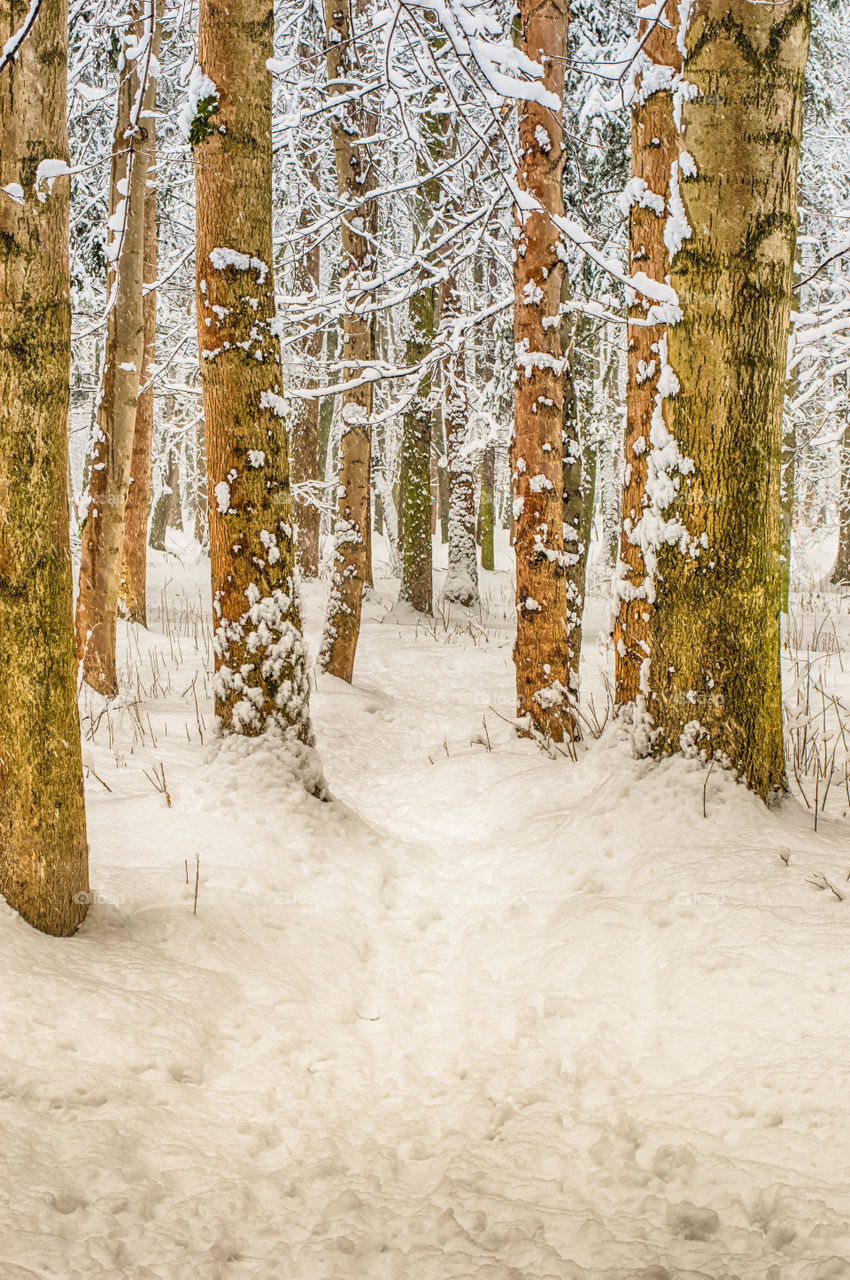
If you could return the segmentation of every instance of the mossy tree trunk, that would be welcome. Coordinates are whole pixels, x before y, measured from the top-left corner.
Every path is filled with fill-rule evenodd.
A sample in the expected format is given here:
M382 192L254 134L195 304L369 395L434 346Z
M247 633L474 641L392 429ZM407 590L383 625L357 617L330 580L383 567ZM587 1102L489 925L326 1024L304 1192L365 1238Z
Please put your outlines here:
M560 310L563 263L551 215L563 215L563 93L569 11L565 0L520 0L519 13L522 51L543 67L542 83L559 104L555 110L527 100L518 104L519 150L518 184L540 207L519 211L514 265L515 417L511 456L515 527L517 634L515 648L517 712L523 730L559 742L576 737L576 726L570 705L570 675L564 566L562 436L564 425L564 384Z
M490 571L495 569L494 539L495 535L495 444L491 441L484 447L479 466L480 492L479 510L481 565L482 569Z
M697 94L683 103L679 187L690 234L672 256L670 276L684 315L668 332L669 360L664 415L670 437L656 461L668 484L664 502L657 502L664 523L657 544L657 586L651 626L649 679L656 751L698 750L731 766L762 798L784 787L780 665L780 459L787 342L796 230L797 168L810 20L810 0L791 0L785 5L752 4L747 0L695 0L685 34L684 77Z
M197 315L208 461L209 525L214 620L215 710L223 731L254 736L273 724L294 740L311 744L306 661L295 578L291 501L279 341L274 332L275 308L272 250L272 85L267 63L273 53L273 0L243 0L236 11L228 0L201 0L199 11L199 64L217 89L211 112L195 121Z
M83 530L76 619L77 653L86 683L108 697L117 693L116 628L124 544L125 521L141 371L146 350L143 300L145 217L151 114L154 108L158 66L153 49L156 9L154 0L133 0L124 48L124 68L119 86L111 172L107 288L110 301L101 393L88 482L89 502Z
M373 272L377 210L369 194L377 183L369 146L360 141L373 132L371 115L357 95L364 73L360 55L363 46L356 38L352 0L324 0L327 41L328 91L332 99L343 99L332 113L331 126L339 194L344 205L341 221L342 271L341 285L345 308L342 341L343 377L353 383L374 360L374 321L367 309L372 297L366 282ZM319 660L321 666L335 677L351 682L361 619L363 589L370 576L368 545L370 522L370 475L372 383L367 381L342 392L336 517L331 587Z
M647 324L652 302L637 291L628 311L627 341L628 357L621 522L616 576L617 614L613 632L615 663L615 703L624 706L643 697L648 670L651 607L655 589L654 577L647 569L641 542L650 522L642 519L648 505L647 468L650 454L653 416L661 402L658 386L662 365L661 344L667 340L665 323ZM631 118L631 177L627 193L629 225L629 258L631 274L641 273L653 281L664 282L670 267L665 235L670 200L671 173L678 159L678 135L674 115L673 91L683 63L678 44L679 0L668 0L661 22L640 22L643 57L635 81L635 98Z
M79 723L76 697L67 462L71 343L69 259L69 178L43 178L38 169L47 162L68 162L66 108L68 0L42 0L38 18L16 56L0 73L0 208L0 889L8 904L36 929L59 936L72 934L86 915L89 883ZM22 28L30 8L28 0L10 0L0 12L0 50Z
M442 420L445 434L448 482L448 565L442 599L468 607L478 603L477 551L475 537L475 480L471 457L466 449L468 434L468 406L465 361L465 339L461 335L454 340L453 352L442 361L442 385L443 393ZM452 272L441 287L441 323L449 333L454 322L460 315L460 301L456 276Z
M415 610L428 614L432 613L432 546L431 467L434 376L429 366L423 370L414 396L404 413L401 454L400 508L402 576L400 598L410 603ZM420 184L416 204L417 223L422 229L419 252L426 260L430 244L439 228L443 192L439 179L427 175L442 162L446 147L446 125L443 116L426 111L422 114L420 128L427 154L419 169ZM437 293L435 285L431 283L419 289L408 303L408 333L405 356L408 368L420 364L430 356L435 336Z

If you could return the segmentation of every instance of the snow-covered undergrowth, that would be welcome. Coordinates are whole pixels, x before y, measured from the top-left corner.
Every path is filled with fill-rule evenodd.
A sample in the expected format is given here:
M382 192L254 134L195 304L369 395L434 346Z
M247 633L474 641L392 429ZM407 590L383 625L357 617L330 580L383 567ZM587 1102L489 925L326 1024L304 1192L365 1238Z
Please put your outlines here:
M839 1280L850 1275L848 939L850 935L850 825L843 785L833 783L818 825L796 797L770 812L727 776L680 758L659 764L633 759L616 723L570 763L513 737L512 590L508 573L483 574L481 610L446 612L427 624L393 603L397 584L380 577L367 606L354 687L320 677L312 708L332 802L311 800L291 780L289 761L269 744L216 743L212 734L206 570L191 547L155 563L150 632L124 628L121 705L82 695L93 888L99 898L75 940L49 940L0 908L5 974L0 1069L5 1182L0 1204L0 1278L128 1277L132 1280L696 1280ZM605 600L593 597L585 630L586 690L603 703ZM850 703L849 614L833 617L840 651L819 665L830 691ZM315 652L323 608L320 588L307 591L308 636ZM797 655L817 624L798 608Z

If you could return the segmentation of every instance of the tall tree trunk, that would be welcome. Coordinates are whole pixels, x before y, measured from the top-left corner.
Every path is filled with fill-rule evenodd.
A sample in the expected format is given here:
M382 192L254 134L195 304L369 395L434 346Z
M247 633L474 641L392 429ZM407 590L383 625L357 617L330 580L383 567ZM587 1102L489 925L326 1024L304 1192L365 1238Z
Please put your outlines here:
M68 160L66 107L68 0L42 0L37 19L16 55L0 72L0 204L0 893L35 928L60 937L73 933L86 915L89 888L81 754L75 675L67 462L70 373L69 178L55 174ZM11 0L0 13L0 50L23 28L30 7L27 0Z
M515 650L517 713L524 732L539 734L555 742L574 739L577 729L569 703L570 673L564 569L562 439L564 420L564 389L560 310L562 273L559 238L549 215L563 215L563 96L569 10L565 0L519 0L522 51L543 67L542 83L559 104L557 111L527 100L519 103L519 187L538 203L537 209L517 211L518 231L514 268L515 422L511 453L515 524L517 632Z
M665 324L647 324L652 303L638 292L628 310L627 342L628 358L621 525L616 580L618 610L613 633L615 658L615 703L628 704L644 697L648 678L650 618L656 584L645 563L642 539L653 536L649 522L641 519L647 506L647 468L652 446L653 414L660 412L661 395L658 386L662 365L659 344L667 340ZM673 92L683 61L678 44L679 0L668 0L662 21L640 22L643 58L636 80L631 122L631 178L625 195L629 219L629 259L631 270L663 283L669 271L669 255L665 241L671 182L678 155L678 135L674 117Z
M839 469L838 521L839 537L837 554L830 581L837 585L847 585L850 580L850 421L845 426L839 452Z
M201 0L199 11L199 64L216 89L193 122L197 209L197 310L207 448L214 634L216 714L223 730L253 736L274 724L292 739L311 744L306 658L294 572L295 558L291 527L291 501L279 341L274 332L275 309L272 249L272 86L267 64L273 53L273 0L243 0L235 11L229 0Z
M694 0L684 38L684 78L697 92L682 104L682 151L678 163L679 217L673 219L670 281L679 297L684 319L668 329L668 367L662 367L663 419L650 459L657 562L656 593L651 625L649 682L656 751L698 750L729 765L763 798L785 785L781 714L780 647L780 526L779 494L782 412L796 227L797 169L810 15L809 0L792 0L782 5L751 4L748 0Z
M148 131L148 173L145 198L144 221L143 282L150 289L143 297L144 352L141 375L141 390L137 400L129 485L125 512L124 535L120 590L120 603L128 619L146 626L146 580L148 523L150 511L151 465L154 419L154 393L152 379L156 356L156 324L157 292L151 287L156 283L158 271L158 245L156 151L156 118L147 117L145 126ZM161 24L164 0L156 0L156 20L152 46L154 57L159 58L161 39ZM156 83L154 79L151 90L155 108Z
M443 423L445 434L448 480L448 566L443 591L443 599L466 606L478 603L477 551L475 537L475 480L471 458L465 450L468 433L468 411L465 363L465 340L461 337L455 351L442 362L443 406ZM456 277L452 273L442 285L441 322L448 331L461 312Z
M495 525L495 444L491 441L484 448L480 463L480 500L479 505L481 560L482 569L490 571L495 569L494 543Z
M291 424L292 440L292 480L296 485L315 484L318 477L318 446L319 400L295 398L293 403ZM319 537L320 515L315 492L296 495L293 508L298 566L305 578L316 578L319 571ZM318 241L305 248L299 247L296 254L294 289L303 299L315 298L319 295L321 252ZM314 154L308 151L308 144L301 148L301 159L309 186L303 197L298 222L298 231L303 235L317 218L319 173ZM318 387L318 363L321 356L323 335L317 319L307 321L307 332L300 345L300 354L305 374L300 381L305 389L314 390ZM311 51L303 43L299 48L300 56L305 59Z
M400 598L410 603L415 610L428 614L432 613L432 545L431 468L434 377L430 366L422 372L415 394L405 412L403 421L400 490L401 505L402 571ZM439 227L438 218L442 203L442 192L439 179L427 176L427 166L437 167L445 155L446 125L443 115L428 111L422 114L420 127L427 150L427 158L419 167L420 185L417 193L416 220L423 230L418 252L425 257ZM405 358L408 367L420 364L430 355L435 337L437 292L432 283L413 294L408 304L408 335Z
M125 513L130 476L140 376L145 353L143 294L146 196L151 114L155 104L157 64L154 53L155 0L133 0L130 10L132 21L125 38L124 69L119 89L111 173L107 289L110 301L101 396L89 478L89 503L83 531L76 622L77 652L85 680L98 692L111 696L117 692L116 625L124 541Z
M344 298L343 341L344 378L352 382L374 359L374 317L365 310L371 299L366 282L374 271L377 210L369 195L376 181L369 148L360 141L372 132L370 114L355 95L363 74L350 0L325 0L329 95L346 99L334 111L331 125L339 193L344 209L341 220L342 264L342 290ZM367 546L370 517L370 462L372 382L342 392L336 519L331 591L318 663L332 675L351 682L360 627L363 587L370 573Z

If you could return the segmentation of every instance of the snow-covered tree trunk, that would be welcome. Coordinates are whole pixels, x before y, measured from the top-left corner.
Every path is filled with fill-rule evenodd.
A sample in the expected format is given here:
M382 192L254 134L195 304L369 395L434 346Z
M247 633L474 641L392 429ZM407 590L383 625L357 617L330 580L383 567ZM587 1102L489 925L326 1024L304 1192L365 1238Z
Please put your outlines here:
M68 4L66 0L42 0L37 19L12 59L0 71L0 330L0 893L33 926L52 935L70 935L86 916L88 892L87 848L75 672L67 461L71 342L69 263L69 178L66 114ZM0 51L24 28L30 8L28 0L11 0L0 11Z
M468 433L468 411L465 362L465 339L461 336L453 336L453 352L442 361L443 412L448 478L448 564L442 599L465 606L472 606L478 602L477 548L475 538L475 475L471 457L466 448ZM441 322L448 334L461 311L456 277L452 273L443 284L441 291Z
M86 682L103 695L117 693L116 627L124 543L125 511L129 485L140 377L145 351L143 301L145 210L150 133L148 127L154 107L158 68L153 49L156 0L133 0L130 11L131 23L125 35L114 139L110 187L107 291L109 309L100 403L92 446L88 488L88 506L83 529L76 620L77 653Z
M655 585L644 559L641 538L652 533L649 523L640 519L649 501L646 493L648 460L652 446L653 427L662 431L659 387L666 330L665 323L647 324L652 301L637 291L629 308L627 334L628 357L621 524L616 578L617 614L613 632L615 656L615 702L626 705L644 697L649 655L650 618ZM678 45L679 0L669 0L660 21L641 21L642 50L635 68L634 100L631 118L631 176L623 199L629 218L629 271L663 283L670 267L665 235L671 191L671 174L677 175L678 133L674 117L673 93L681 77L682 55Z
M374 358L374 320L366 310L371 298L364 281L373 273L377 209L369 194L376 182L369 146L360 141L371 133L371 117L359 95L363 73L350 0L325 0L327 41L328 93L341 101L333 110L331 125L339 194L344 207L341 220L343 266L341 284L345 308L343 323L343 377L353 383ZM330 674L351 682L360 626L363 589L369 575L367 548L370 517L370 471L372 383L368 381L342 391L337 497L331 589L319 662Z
M538 206L517 211L514 272L515 420L511 456L515 527L517 632L515 649L517 712L524 732L538 734L557 742L576 737L576 726L569 703L570 678L564 569L562 441L564 418L564 390L560 311L563 250L550 215L563 215L563 175L565 155L562 134L564 77L569 11L565 0L521 0L519 11L522 52L542 66L542 81L553 106L523 100L519 105L519 148L518 185Z
M694 0L683 36L685 83L676 108L681 110L680 153L672 187L667 242L671 257L670 281L678 296L684 319L670 326L660 369L663 421L655 436L649 462L653 553L657 558L656 593L651 622L649 685L656 751L698 750L731 766L762 798L785 786L780 683L780 449L797 207L797 165L810 20L810 0L790 0L784 5L753 4L748 0Z
M295 398L292 407L291 432L291 459L293 484L313 486L318 479L318 436L319 400ZM293 508L298 566L305 578L316 578L319 571L319 537L320 515L315 492L306 491L299 495L297 490ZM321 248L317 242L297 251L295 270L294 291L304 298L317 299L320 291ZM316 219L319 209L317 195L320 177L314 154L308 150L309 143L299 149L308 185L303 196L297 229L303 234ZM322 328L313 319L300 345L300 356L304 366L303 386L314 391L318 385L318 365L322 347ZM300 45L301 56L306 58L310 52L306 45Z
M120 590L120 605L129 620L146 625L146 588L147 542L151 485L151 462L154 421L154 390L151 382L156 358L156 326L157 292L150 287L157 282L158 262L157 181L156 172L156 118L148 114L143 122L148 134L148 167L144 216L143 285L149 288L143 297L144 351L141 370L141 384L136 409L129 487L126 502ZM152 42L153 56L158 59L161 45L161 25L164 0L156 0L155 25ZM153 79L150 88L150 106L155 109L157 81Z
M206 429L214 631L216 714L223 731L255 736L273 724L300 743L312 743L305 653L295 578L291 503L279 340L274 332L275 308L272 257L272 197L271 76L266 64L273 54L273 0L243 0L236 10L218 0L200 0L198 66L192 76L194 112L188 135L194 146L197 205L196 302Z

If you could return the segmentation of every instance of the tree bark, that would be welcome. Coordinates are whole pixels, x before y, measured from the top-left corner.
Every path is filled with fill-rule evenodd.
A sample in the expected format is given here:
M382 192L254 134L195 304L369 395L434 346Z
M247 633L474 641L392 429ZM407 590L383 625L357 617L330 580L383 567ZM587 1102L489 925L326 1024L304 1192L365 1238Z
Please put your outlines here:
M129 485L125 512L124 535L120 590L120 604L128 620L147 626L146 599L147 538L150 509L151 466L154 420L154 389L151 383L156 357L156 324L157 292L151 287L157 282L158 266L157 179L155 171L156 159L156 119L148 117L145 124L148 134L148 169L144 213L143 284L150 289L143 297L143 322L144 350L141 375L141 390L137 400ZM153 54L158 59L161 45L161 24L164 0L156 0L156 22L153 35ZM156 81L152 80L152 108L156 107Z
M481 568L492 572L495 568L494 545L495 521L495 499L494 495L495 477L495 444L490 442L485 446L480 463L480 496L479 507L481 559Z
M319 400L295 398L292 410L292 480L297 485L314 485L318 478L318 448ZM315 492L297 495L293 505L297 559L301 573L307 578L317 578L319 571L319 542L320 514ZM321 248L318 241L296 252L294 291L304 299L317 298L320 287ZM318 212L319 173L314 154L309 154L306 144L301 150L301 160L309 186L303 196L297 230L303 235L316 220ZM318 364L322 351L322 330L314 317L307 324L307 332L299 346L305 374L300 381L305 389L316 390L318 386ZM306 57L310 51L306 45L300 45L301 56Z
M549 215L563 215L563 93L569 11L565 0L519 0L522 51L543 66L542 84L559 103L556 111L527 100L518 104L519 152L518 186L537 201L540 208L519 211L514 267L515 419L511 453L515 524L517 631L515 650L517 712L522 733L540 735L557 743L578 736L570 704L570 669L567 636L567 605L564 572L562 437L564 418L564 389L560 310L562 273L559 238Z
M69 178L38 173L44 162L68 164L66 108L68 0L42 0L38 18L14 59L0 73L0 211L0 889L8 904L35 928L58 937L72 934L86 916L89 886L79 720L76 699L67 462L71 343L69 256ZM22 28L29 9L28 0L10 0L0 14L0 49Z
M650 621L655 585L644 559L641 538L649 526L640 520L648 504L646 489L653 416L660 399L658 385L662 363L658 344L666 340L666 324L647 324L651 302L638 292L628 310L627 342L628 358L621 523L616 578L618 610L613 633L615 661L615 703L630 704L644 697L648 676ZM631 115L631 179L626 193L629 221L629 260L632 273L641 272L655 282L664 282L669 270L669 256L664 236L670 199L671 170L678 158L678 131L674 120L673 91L683 65L678 43L679 0L668 0L661 22L640 21L643 57L635 81L636 96Z
M377 185L369 148L359 141L371 133L371 118L360 99L350 97L359 87L363 72L355 30L351 0L325 0L327 40L328 90L331 98L347 98L334 111L331 125L339 194L344 207L341 222L343 267L341 284L345 306L343 325L343 375L346 381L356 381L359 372L368 367L374 359L374 321L365 309L371 299L367 282L374 268L374 243L377 224L377 207L368 194ZM352 680L361 614L363 589L369 575L367 544L370 516L370 471L372 382L342 391L336 518L331 588L319 661L324 670L348 682Z
M780 650L780 457L787 340L796 231L797 169L810 15L809 0L791 0L785 5L752 4L747 0L694 0L685 37L684 77L697 94L683 103L678 185L688 231L671 257L670 280L679 297L684 319L668 329L669 373L664 371L664 437L654 441L657 577L650 638L649 709L655 723L655 751L697 750L730 766L761 798L785 787L781 711Z
M850 580L850 421L845 426L839 452L839 468L838 523L839 537L837 554L830 581L836 585L847 585Z
M89 478L89 503L83 529L76 621L77 653L86 682L97 691L110 697L117 692L116 626L124 540L125 520L140 379L145 350L143 295L146 191L150 135L148 127L154 107L157 66L153 51L156 0L133 0L130 11L132 22L125 39L124 70L119 88L111 172L107 286L110 302L101 394ZM142 41L146 47L139 55L135 56Z
M442 599L468 607L478 603L477 550L475 536L475 478L471 459L465 450L468 432L468 411L465 362L465 340L460 337L454 352L442 361L443 419L446 447L448 482L448 564ZM441 290L441 323L449 330L453 321L460 315L460 306L456 276L452 273L443 284Z
M272 247L272 86L267 64L273 53L273 0L243 0L236 11L229 0L201 0L199 11L199 64L215 86L215 100L206 120L196 115L194 155L197 199L196 298L208 461L209 521L214 627L216 713L222 730L254 737L273 725L297 742L312 744L305 651L295 577L291 501L279 341L274 331L275 310Z

